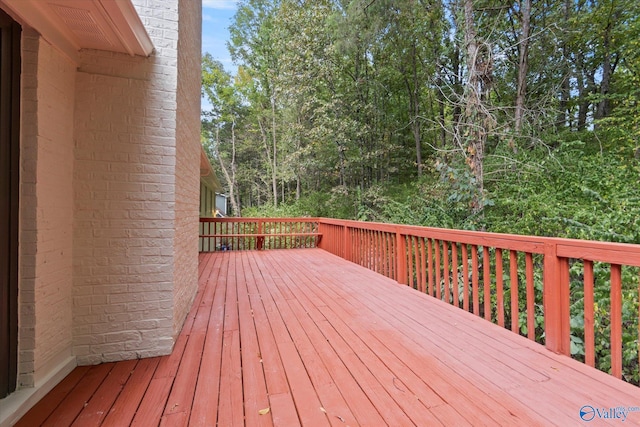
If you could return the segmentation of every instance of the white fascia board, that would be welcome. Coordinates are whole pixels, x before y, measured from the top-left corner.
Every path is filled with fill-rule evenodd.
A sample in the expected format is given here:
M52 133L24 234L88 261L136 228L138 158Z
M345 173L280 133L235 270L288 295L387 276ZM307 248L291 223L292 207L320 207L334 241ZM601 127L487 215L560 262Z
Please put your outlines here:
M99 0L99 3L112 24L112 29L116 34L126 51L131 55L150 56L154 49L153 44L147 31L131 0Z

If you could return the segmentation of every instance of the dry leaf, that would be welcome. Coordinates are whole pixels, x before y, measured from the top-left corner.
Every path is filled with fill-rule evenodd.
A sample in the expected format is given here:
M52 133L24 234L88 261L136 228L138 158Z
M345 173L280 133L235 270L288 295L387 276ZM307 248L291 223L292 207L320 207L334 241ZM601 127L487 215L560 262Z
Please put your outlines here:
M268 406L267 408L259 410L258 413L261 415L265 415L269 413L270 412L270 408Z
M328 412L324 409L326 408L320 407L320 410L325 413Z

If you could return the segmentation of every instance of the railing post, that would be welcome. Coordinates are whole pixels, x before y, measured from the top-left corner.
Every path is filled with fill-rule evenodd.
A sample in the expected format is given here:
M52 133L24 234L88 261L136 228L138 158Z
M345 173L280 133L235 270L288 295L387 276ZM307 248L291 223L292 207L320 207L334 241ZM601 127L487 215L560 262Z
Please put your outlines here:
M342 257L346 260L352 261L351 260L351 242L349 238L349 229L347 223L343 224L343 250Z
M406 285L407 283L406 241L406 236L402 234L400 227L396 227L396 270L397 274L396 281L400 284Z
M262 250L264 245L264 236L262 236L263 230L263 221L262 219L258 219L257 224L257 234L258 234L256 242L256 249L258 250Z
M543 300L545 328L545 345L550 350L561 354L570 355L569 287L568 268L568 259L557 257L557 247L555 242L547 242L544 246Z
M319 236L316 241L316 247L320 249L325 249L325 243L326 241L329 237L324 226L324 225L320 219L318 219L317 224L317 229L316 227L317 232L321 235L325 235L325 239L323 243L323 239ZM310 230L310 231L314 231L313 225L311 225Z

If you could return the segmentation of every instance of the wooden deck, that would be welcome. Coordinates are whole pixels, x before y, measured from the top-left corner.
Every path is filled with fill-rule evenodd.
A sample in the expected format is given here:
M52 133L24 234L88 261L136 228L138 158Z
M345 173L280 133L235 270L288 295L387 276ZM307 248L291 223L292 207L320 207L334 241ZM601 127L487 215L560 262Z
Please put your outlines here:
M620 425L623 419L604 419L604 415L623 414L611 408L640 407L640 389L563 356L559 356L527 339L319 249L221 252L200 255L200 290L171 356L77 368L17 424L21 426L49 425L108 426L138 425L245 426L375 426L584 425L579 412L586 404L594 409L592 425ZM627 412L625 425L640 424L640 412Z

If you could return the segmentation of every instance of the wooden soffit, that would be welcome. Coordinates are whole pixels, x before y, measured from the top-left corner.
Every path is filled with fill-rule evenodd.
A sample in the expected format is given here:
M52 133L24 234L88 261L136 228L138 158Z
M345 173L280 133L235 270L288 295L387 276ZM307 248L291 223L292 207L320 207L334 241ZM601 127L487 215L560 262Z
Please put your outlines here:
M77 53L82 49L93 49L124 53L131 55L149 56L154 48L150 38L131 0L0 0L0 6L13 16L16 20L33 28L41 34L43 38L72 58L77 61Z

